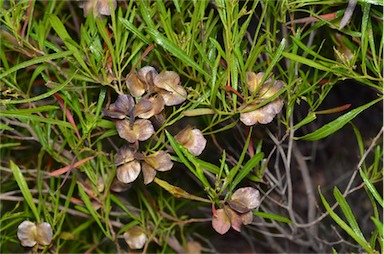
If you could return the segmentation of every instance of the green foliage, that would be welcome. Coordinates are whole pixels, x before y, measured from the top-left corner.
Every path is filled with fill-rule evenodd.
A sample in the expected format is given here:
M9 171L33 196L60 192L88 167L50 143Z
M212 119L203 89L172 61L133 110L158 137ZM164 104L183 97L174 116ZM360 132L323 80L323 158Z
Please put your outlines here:
M92 10L86 18L77 1L0 1L0 103L1 171L0 244L2 252L23 252L16 229L23 220L50 223L54 239L49 245L30 248L32 252L74 253L81 252L125 252L134 249L122 241L126 232L138 226L146 237L142 252L194 252L192 245L198 240L203 252L217 252L211 221L217 210L225 207L235 191L243 187L257 188L261 194L261 204L252 212L253 220L242 225L242 234L247 236L248 242L267 242L272 251L279 252L280 239L299 247L292 252L360 252L376 253L383 250L383 224L379 209L383 209L383 197L377 184L383 177L382 163L383 149L377 140L382 137L383 128L373 140L352 123L382 101L383 36L381 1L358 1L351 20L344 28L339 29L340 21L349 7L347 3L334 1L235 1L161 1L119 1L109 16L94 16ZM115 127L117 119L106 117L105 113L118 95L131 94L126 81L144 66L153 66L158 72L175 71L180 77L180 83L187 92L186 99L182 104L169 106L149 120L156 131L148 140L129 145L135 148L134 159L143 165L145 158L159 151L168 151L174 166L169 172L158 172L152 183L144 185L141 176L134 183L124 184L116 179L116 153L126 142ZM343 194L333 181L319 190L319 199L332 219L346 234L336 239L349 244L340 246L324 232L332 231L322 220L326 215L317 210L314 170L308 170L306 161L298 146L315 152L318 144L346 130L352 125L360 155L360 161ZM340 113L345 106L321 110L332 90L345 80L357 82L376 95L362 105L352 105L353 109ZM269 125L246 126L238 119L241 114L262 109L279 99L284 100L284 107ZM195 155L175 135L187 125L202 131L207 144L202 155ZM356 213L359 208L347 198L353 191L369 198L371 226L374 230L369 237ZM280 80L285 86L267 99L260 92L263 84ZM247 72L264 73L256 90L251 92ZM307 211L295 211L300 190L309 198ZM325 189L333 189L336 203L331 207ZM338 117L324 124L321 116L338 112ZM146 92L150 98L158 97L160 93L154 89ZM88 1L94 3L101 2L112 8L115 1ZM358 173L361 177L356 188L351 187ZM135 106L146 95L134 98ZM343 218L335 211L336 205L340 207ZM319 238L324 245L318 246Z

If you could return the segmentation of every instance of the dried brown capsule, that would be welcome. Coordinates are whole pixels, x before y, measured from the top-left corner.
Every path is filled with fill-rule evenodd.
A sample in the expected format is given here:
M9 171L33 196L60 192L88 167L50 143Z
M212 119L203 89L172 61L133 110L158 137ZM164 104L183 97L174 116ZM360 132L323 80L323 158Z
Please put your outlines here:
M189 127L184 129L175 136L175 140L185 147L191 153L196 156L200 155L205 148L207 142L203 135L201 131L197 129L193 129Z
M148 88L150 88L154 86L154 79L158 74L154 67L150 66L144 66L138 71L137 75L140 80L146 83Z
M253 72L247 71L246 73L248 89L250 93L252 93L259 90L261 84L260 83L264 75L264 73L263 72L257 73L257 74Z
M148 119L153 116L158 114L163 111L164 107L164 101L162 97L163 96L155 95L148 98L144 97L140 99L140 101L136 104L134 112L135 116L137 116L144 119Z
M136 180L139 175L141 170L141 166L139 162L135 160L134 159L133 161L126 163L118 167L116 171L116 176L118 180L124 183L130 183Z
M252 223L253 219L253 215L252 210L260 205L260 196L259 191L251 187L246 187L238 189L234 192L231 198L227 203L223 205L223 209L219 209L215 212L214 207L213 209L214 215L212 219L212 226L218 233L223 234L227 232L230 227L239 232L241 229L241 225L246 225Z
M43 222L36 225L36 224L30 221L23 221L18 227L17 235L20 241L22 246L27 247L32 247L36 245L37 244L43 246L49 245L51 243L53 234L52 231L51 225L49 223Z
M263 124L267 124L271 122L276 115L277 114L281 111L284 104L282 100L281 99L277 99L273 101L262 107L255 110L249 112L245 112L240 114L240 121L244 123L245 125L250 126L258 123ZM245 110L256 106L251 104L246 107Z
M155 132L151 122L148 120L144 119L140 119L136 121L135 121L132 126L131 126L129 121L125 120L117 120L115 124L116 124L116 128L120 137L127 140L128 142L133 143L137 142L138 141L144 141L150 138Z
M153 181L157 171L163 172L168 171L173 168L173 163L170 156L167 152L163 151L159 151L155 153L144 157L143 161L142 166L144 177L144 183L147 184Z
M134 73L130 74L129 75L126 79L126 84L129 90L131 95L136 98L142 96L148 89L148 87L146 83L139 79L138 75Z
M253 209L254 209L260 205L260 195L258 190L254 188L250 187L244 187L246 188L241 188L235 191L232 196L228 203L231 208L240 213L245 213Z
M80 7L84 9L84 16L86 17L92 12L95 18L101 15L103 15L107 16L111 15L111 11L110 6L109 4L110 0L89 0L84 3L80 4ZM111 0L113 9L113 11L115 10L117 5L116 0Z
M147 238L144 231L141 227L137 226L134 226L126 231L123 235L126 242L131 249L139 249L143 248L147 240Z
M165 105L170 106L177 105L185 101L187 93L183 86L180 85L180 79L179 75L175 72L171 71L165 71L165 72L158 74L154 79L154 85L157 87L162 89L159 93L161 94L164 100L165 104Z
M122 119L126 118L130 114L134 107L134 102L133 98L129 95L119 95L117 99L114 103L110 105L109 110L103 110L103 114L106 116L116 119Z

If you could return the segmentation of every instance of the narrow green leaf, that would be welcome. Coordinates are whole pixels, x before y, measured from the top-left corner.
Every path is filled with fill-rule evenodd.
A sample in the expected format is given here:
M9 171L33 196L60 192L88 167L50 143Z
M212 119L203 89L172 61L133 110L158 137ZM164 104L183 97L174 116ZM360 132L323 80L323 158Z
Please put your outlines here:
M64 58L72 54L72 52L70 51L64 51L66 52L55 53L48 55L34 58L30 60L26 61L23 62L15 66L14 66L6 71L2 72L0 75L0 79L1 79L18 70L26 68L30 66L46 62L52 60L62 58Z
M374 197L380 206L384 207L384 203L383 199L375 187L370 181L367 177L365 173L360 169L359 171L362 178L364 182L368 189Z
M313 132L301 137L297 137L294 139L302 139L312 141L321 139L326 137L334 133L340 129L346 124L353 119L359 114L371 106L378 102L382 100L382 98L379 98L369 103L352 110L349 112L339 117L333 121L325 125Z
M199 163L193 155L184 147L176 142L172 136L167 130L166 134L172 146L179 158L190 171L202 182L205 188L210 188L210 185L207 179L204 174L203 170L201 167ZM194 166L194 167L189 163L191 162Z
M20 142L10 143L2 143L4 142L0 143L0 149L12 147L16 147L21 145L21 144Z
M13 115L13 114L17 115L18 114L29 114L46 111L54 110L59 108L58 106L50 105L46 106L44 106L33 108L22 109L10 110L0 110L0 115L4 113Z
M359 244L369 253L374 253L374 252L371 247L366 241L361 239L342 219L334 212L325 198L322 194L320 188L319 189L319 193L323 204L325 208L335 222L345 231Z
M243 168L241 168L239 172L234 179L232 183L233 188L234 188L247 176L260 161L264 156L264 153L257 153L259 154L255 154L251 159L247 161Z
M381 0L358 0L359 3L367 3L377 5L384 6L384 2Z
M110 237L109 234L104 228L94 207L92 205L91 201L86 193L83 189L82 185L78 184L78 188L80 195L80 196L86 207L88 212L90 213L105 235L109 237Z
M126 29L135 35L141 40L148 45L152 42L148 39L148 38L144 36L142 32L138 29L130 22L126 19L119 17L119 20L123 25Z
M196 159L197 163L199 163L200 166L204 169L214 174L219 174L220 170L220 168L214 164L198 159Z
M15 129L13 128L12 127L2 123L0 123L0 130L10 130L11 131Z
M285 223L290 224L293 222L288 218L284 217L280 215L268 213L257 211L256 211L252 213L254 214L252 215L260 217L267 219L268 219Z
M262 84L263 83L266 81L269 75L269 74L275 66L280 59L280 58L283 53L283 51L286 45L286 40L287 39L283 38L279 46L276 51L275 55L274 55L272 60L270 64L267 69L266 68L265 74L262 79L260 83Z
M14 117L20 119L32 120L32 121L48 123L49 124L53 124L65 127L72 129L74 129L74 128L70 123L59 120L49 118L41 117L36 115L26 114L15 114L14 111L0 111L0 113L2 116L9 117Z
M335 72L330 68L328 67L318 63L318 61L314 61L310 59L287 52L282 52L282 54L283 56L292 60L296 62L304 64L319 70L330 72Z
M76 74L76 72L62 84L59 85L53 89L41 95L26 99L18 100L0 100L0 103L5 104L12 104L27 103L44 99L50 96L59 91L69 84L72 80L73 78Z
M10 166L13 174L18 185L22 193L25 200L32 211L38 223L41 221L40 218L37 208L33 200L33 198L28 186L28 185L19 167L11 160L10 162Z
M384 231L383 233L384 226L383 228L383 223L384 222L380 221L380 219L373 217L371 217L371 218L375 225L378 231L380 236L381 236L382 239L383 236Z
M64 25L61 21L57 16L52 14L48 14L48 18L52 26L52 27L58 35L62 40L68 49L70 50L77 61L83 69L85 71L89 74L91 74L91 73L84 60L82 55L79 51L80 46L74 41L73 40L67 31Z
M150 34L153 40L159 45L181 60L185 63L189 65L202 74L208 77L208 73L204 70L189 56L175 44L168 39L157 31L157 30L150 28L147 29L148 34Z
M337 187L335 185L334 190L334 195L340 207L350 226L357 236L361 238L362 241L365 241L365 238L361 231L353 213L349 205L344 197Z
M305 118L298 123L293 126L292 129L296 130L297 129L313 121L317 118L316 114L314 112L310 112Z

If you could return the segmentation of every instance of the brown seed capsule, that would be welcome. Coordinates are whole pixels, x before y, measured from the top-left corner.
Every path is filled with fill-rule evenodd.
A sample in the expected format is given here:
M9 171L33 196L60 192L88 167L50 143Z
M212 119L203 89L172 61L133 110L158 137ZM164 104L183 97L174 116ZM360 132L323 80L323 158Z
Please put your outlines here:
M264 73L263 72L257 73L257 74L253 72L247 71L246 73L248 89L250 93L252 93L259 90L261 84L260 83L264 75Z
M137 97L142 96L148 88L147 84L139 79L139 77L134 73L130 74L129 75L126 79L126 84L132 96L136 98Z
M158 74L154 79L154 85L157 87L162 89L159 93L161 94L164 100L165 104L165 105L170 106L177 105L185 101L187 93L185 89L180 84L180 79L179 75L175 72L171 71L165 71L165 72Z
M170 170L173 166L173 163L170 156L167 152L163 151L158 151L153 154L149 155L144 158L144 161L153 168L158 171L163 172Z
M115 162L116 166L118 166L132 161L136 158L134 157L135 151L128 146L122 146L118 151L116 155Z
M147 238L142 228L138 226L134 226L126 231L123 235L126 242L131 249L139 249L143 248L147 240Z
M135 160L134 159L133 161L126 163L118 167L116 171L116 176L118 180L124 183L130 183L136 180L139 175L141 170L141 166L139 162Z
M148 119L153 116L159 114L164 108L164 101L162 97L163 96L155 95L148 98L144 97L140 99L140 101L136 104L135 109L135 116L137 116L144 119Z
M226 233L230 229L231 225L231 222L224 209L219 209L215 212L217 213L213 215L212 220L212 226L216 232L217 232L222 235Z
M124 94L122 95L118 95L118 97L115 103L111 104L110 107L110 111L114 112L118 112L127 115L129 115L130 111L133 109L135 104L133 99L130 95Z
M156 175L156 170L151 166L145 162L143 162L142 165L142 169L144 181L144 185L145 183L146 185L152 182L154 179Z
M144 66L138 71L137 75L140 80L146 83L148 88L150 88L154 86L154 79L158 74L154 67L150 66Z
M126 139L129 143L134 143L138 141L144 141L150 138L155 132L151 122L148 120L144 119L140 119L136 121L135 121L132 127L130 126L130 122L126 120L118 120L115 122L118 133L121 138Z
M282 100L281 99L277 99L273 101L262 107L255 110L249 112L245 112L240 114L240 121L244 123L245 125L250 126L251 126L258 123L263 124L267 124L271 122L276 115L277 114L281 111L284 104ZM256 106L251 104L246 107L245 110Z
M241 218L240 214L235 211L228 206L224 205L224 210L228 217L231 223L231 227L235 230L239 232L241 232L242 219Z
M101 15L105 15L107 16L111 15L111 10L109 4L109 0L88 0L84 3L82 3L81 2L80 7L84 9L84 16L86 17L92 12L95 18ZM116 0L112 0L112 3L113 11L115 10L117 5Z
M260 195L258 190L254 188L250 187L243 187L245 188L240 188L234 192L231 198L228 202L228 203L232 209L240 213L245 213L255 208L260 205Z
M196 156L200 155L205 148L207 142L203 135L201 131L197 129L193 129L189 127L184 129L175 136L175 140L181 144L190 152L195 156Z
M52 231L51 225L49 223L43 222L36 225L35 223L28 221L23 221L18 227L17 235L20 241L22 246L27 247L32 247L36 245L37 244L43 246L49 245L51 243L53 234Z
M262 86L259 91L260 98L265 99L267 99L271 97L277 93L282 89L283 89L284 85L283 81L279 80L275 80L273 81L270 79L268 79Z

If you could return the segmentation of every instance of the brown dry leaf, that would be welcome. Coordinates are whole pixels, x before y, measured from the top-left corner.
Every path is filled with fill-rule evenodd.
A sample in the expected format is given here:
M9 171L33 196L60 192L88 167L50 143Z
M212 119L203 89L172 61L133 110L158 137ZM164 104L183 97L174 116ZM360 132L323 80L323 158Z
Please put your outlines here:
M147 238L142 228L138 226L134 226L126 231L123 235L126 242L131 249L139 249L143 248L147 240Z
M229 218L224 210L225 209L218 209L217 211L216 209L216 213L212 218L212 226L216 232L217 232L222 235L226 233L230 229L231 225L230 219Z
M188 127L179 132L175 137L175 140L182 145L191 153L195 156L196 156L200 155L205 148L207 141L204 137L202 133L199 129L193 129L189 127Z
M118 167L116 171L116 176L118 180L124 183L130 183L136 180L139 175L141 170L141 166L139 162L135 160L131 161Z

